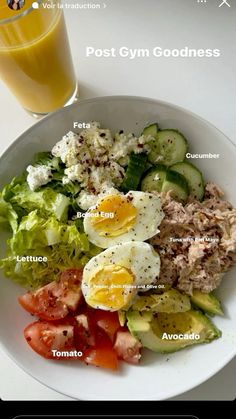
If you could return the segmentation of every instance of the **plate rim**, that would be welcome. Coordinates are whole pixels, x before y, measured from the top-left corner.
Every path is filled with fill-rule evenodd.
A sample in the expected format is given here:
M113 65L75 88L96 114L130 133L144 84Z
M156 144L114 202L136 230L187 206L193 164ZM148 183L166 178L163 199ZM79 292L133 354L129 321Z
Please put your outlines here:
M236 148L236 144L222 131L212 123L207 120L201 116L181 106L174 104L170 102L157 99L153 98L149 98L144 96L122 95L111 95L107 96L97 96L93 98L85 99L80 99L74 103L65 107L50 113L34 123L34 124L20 134L3 152L0 156L0 163L7 153L8 154L17 142L20 142L21 138L27 134L27 135L37 127L39 126L49 119L51 119L54 115L58 115L67 111L72 108L75 108L84 103L96 102L114 100L130 100L147 101L151 103L158 104L170 107L185 113L199 120L217 131L228 140L228 141L235 150Z

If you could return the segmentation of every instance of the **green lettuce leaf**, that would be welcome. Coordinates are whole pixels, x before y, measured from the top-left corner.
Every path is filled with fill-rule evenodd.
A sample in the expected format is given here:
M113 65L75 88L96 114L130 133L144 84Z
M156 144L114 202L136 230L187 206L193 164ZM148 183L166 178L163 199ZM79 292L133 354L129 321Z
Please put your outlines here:
M7 227L10 225L14 233L16 231L18 223L18 218L17 214L14 210L11 204L7 202L3 199L1 195L0 196L0 226L3 227Z
M11 199L15 194L15 188L17 185L21 185L25 183L26 179L26 173L25 173L20 176L16 177L14 177L11 181L11 182L5 185L2 191L2 196L5 201L9 202Z
M40 152L35 155L33 166L39 166L44 165L51 168L51 169L56 171L60 170L60 158L52 156L53 155L49 152Z
M58 273L67 268L84 266L90 258L100 252L100 249L90 244L85 233L78 231L75 224L66 224L59 221L54 217L42 218L36 211L32 211L29 215L24 217L20 223L18 229L14 233L11 239L8 240L8 246L7 257L0 261L0 267L4 269L4 275L19 283L27 288L36 288L52 281L56 279ZM47 262L38 262L22 261L18 259L22 256L47 256Z
M64 195L55 191L49 187L42 188L36 192L32 192L29 188L27 183L26 183L16 185L13 189L14 194L11 198L10 201L12 205L22 209L28 213L34 210L38 210L41 216L55 215L56 218L61 221L66 221L68 216L68 208L70 203L70 199Z
M62 180L65 175L64 173L64 169L60 169L59 171L53 173L52 175L52 179L48 185L57 192L62 193L67 196L71 198L76 198L81 189L80 185L77 181L73 182L72 181L64 185Z

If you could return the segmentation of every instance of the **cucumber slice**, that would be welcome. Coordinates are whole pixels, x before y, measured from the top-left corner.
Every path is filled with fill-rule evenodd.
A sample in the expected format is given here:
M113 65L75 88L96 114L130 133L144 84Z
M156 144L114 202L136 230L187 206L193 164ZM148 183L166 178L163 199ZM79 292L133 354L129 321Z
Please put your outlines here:
M166 174L166 177L163 184L162 188L162 192L166 192L171 191L171 195L175 200L179 201L184 202L187 200L189 192L188 185L188 184L184 176L174 171L170 170L168 170Z
M191 196L196 199L201 201L203 199L204 195L204 183L202 173L192 164L188 162L184 162L180 163L176 163L175 165L171 166L171 170L172 170L179 173L184 176L188 183L189 190L190 196Z
M147 171L144 178L141 183L141 190L145 192L146 191L150 192L153 191L161 192L163 183L166 177L166 174L167 170L166 166L160 164L153 167Z
M148 136L149 135L150 135L155 138L149 142L149 146L151 147L151 153L154 153L157 157L159 154L159 149L156 138L159 130L159 125L156 123L154 123L143 129L142 135ZM157 163L157 158L156 156L155 161L151 163ZM151 160L149 159L149 155L148 158L150 162Z
M146 127L145 127L142 133L142 135L148 136L149 135L154 136L152 137L156 137L157 132L159 131L159 127L157 123L154 123L150 125Z
M125 192L127 192L131 190L137 190L139 184L142 176L146 168L147 160L147 155L143 153L139 153L141 154L131 154L128 166L123 180L121 186L120 184L120 189Z
M159 161L165 165L170 166L176 163L184 160L188 147L187 141L183 135L179 131L170 129L170 130L166 129L157 132L155 142L150 142L151 151L148 155L149 161L154 164Z

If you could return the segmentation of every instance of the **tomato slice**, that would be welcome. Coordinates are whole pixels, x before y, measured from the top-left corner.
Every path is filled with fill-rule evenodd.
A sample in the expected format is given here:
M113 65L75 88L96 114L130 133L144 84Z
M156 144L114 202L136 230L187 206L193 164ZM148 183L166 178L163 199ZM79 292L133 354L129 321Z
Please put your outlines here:
M118 315L116 312L112 312L100 310L93 310L90 315L93 321L100 328L107 334L112 342L114 342L115 336L117 332L120 328L120 324L119 322Z
M131 364L138 364L140 360L141 356L140 352L142 347L141 343L133 336L132 337L131 333L127 330L124 329L117 332L116 338L114 346L114 350L116 351L118 358L123 360Z
M87 309L75 317L77 324L75 328L75 343L76 349L83 352L83 357L81 358L85 363L108 369L117 370L118 366L118 357L113 347L112 339L117 328L116 317L111 313L102 312L101 310ZM101 328L98 323L103 320L104 322ZM111 318L108 314L112 314ZM110 329L106 329L109 325Z
M74 329L73 325L69 324L61 324L51 323L43 321L37 321L27 326L24 331L24 335L26 340L33 350L43 357L49 359L61 359L53 355L53 350L62 351L74 351Z
M91 324L90 319L87 313L81 313L75 317L76 324L75 325L75 346L77 350L82 352L84 354L88 349L93 348L96 346L96 340L95 331Z
M83 299L78 310L77 309L80 299L80 284L82 274L80 270L67 270L61 274L58 282L54 282L33 293L28 293L19 299L21 304L28 311L39 316L40 320L29 325L24 332L26 340L33 350L42 356L49 359L61 359L51 352L54 350L61 351L80 351L83 355L79 359L89 364L113 370L117 370L118 366L118 358L125 358L118 349L120 345L121 339L117 342L117 335L121 329L120 326L117 313L99 310L95 310L83 304ZM131 342L129 341L126 350L130 351ZM127 354L125 355L127 361Z
M102 329L97 329L95 334L96 344L94 348L92 347L87 350L84 355L83 359L85 363L112 370L118 370L118 357L116 352L113 347L112 343L110 339Z
M36 315L44 320L51 321L57 320L66 317L70 310L75 312L82 297L81 289L80 285L82 276L82 270L78 269L68 269L60 274L58 281L54 281L34 292L28 292L22 296L19 297L19 302L24 309L32 314Z
M89 350L86 355L84 359L84 361L88 364L94 365L100 367L113 370L117 370L118 368L118 360L116 352L112 348L104 347L97 347Z

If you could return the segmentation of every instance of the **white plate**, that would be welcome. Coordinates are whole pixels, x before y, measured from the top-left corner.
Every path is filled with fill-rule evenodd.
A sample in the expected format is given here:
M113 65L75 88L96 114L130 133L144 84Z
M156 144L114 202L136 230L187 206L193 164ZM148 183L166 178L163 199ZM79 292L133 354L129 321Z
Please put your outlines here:
M140 366L131 366L123 363L119 373L111 373L98 368L87 366L80 363L47 361L35 354L24 341L22 332L25 326L32 321L32 317L22 310L17 302L17 296L23 291L9 280L1 278L0 313L1 347L21 368L41 382L57 391L77 399L92 400L163 400L185 392L205 381L226 365L236 353L236 292L235 269L232 269L225 277L219 291L226 314L223 318L215 317L214 322L223 332L222 338L208 345L201 345L166 356L146 351ZM220 160L208 159L195 162L203 172L206 180L212 180L222 186L231 202L236 205L235 171L236 149L227 137L207 122L195 115L181 108L159 101L135 97L120 97L99 98L82 101L48 116L20 136L3 155L0 161L0 177L2 186L15 175L19 174L31 160L35 152L48 150L68 131L73 129L73 121L86 122L93 120L100 121L102 125L116 131L121 129L138 134L147 123L158 121L161 127L179 129L188 138L191 152L204 153L220 153Z

